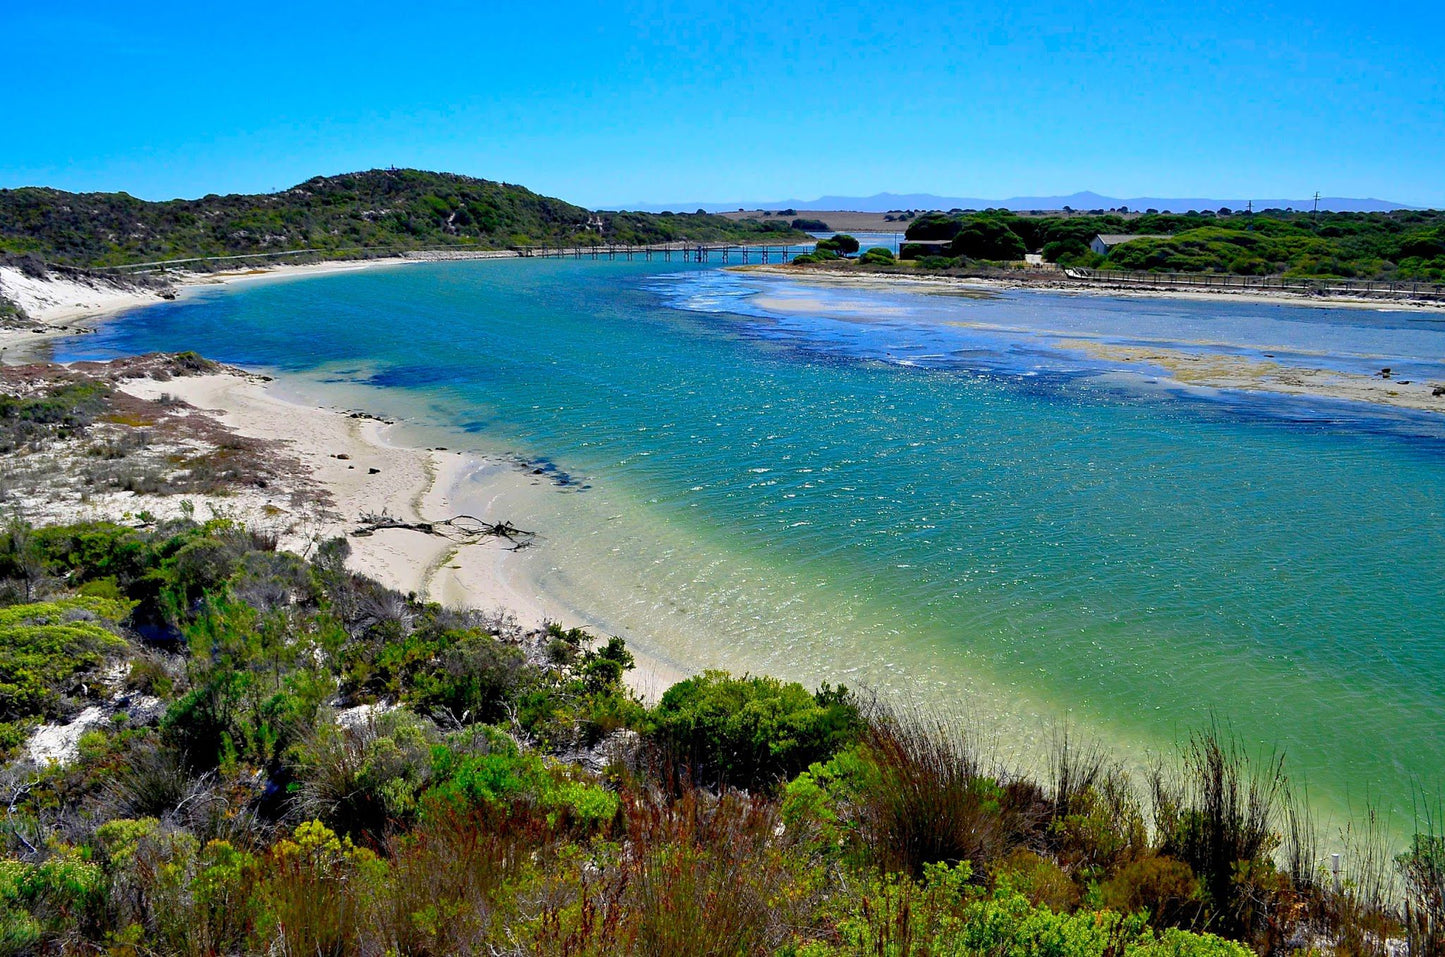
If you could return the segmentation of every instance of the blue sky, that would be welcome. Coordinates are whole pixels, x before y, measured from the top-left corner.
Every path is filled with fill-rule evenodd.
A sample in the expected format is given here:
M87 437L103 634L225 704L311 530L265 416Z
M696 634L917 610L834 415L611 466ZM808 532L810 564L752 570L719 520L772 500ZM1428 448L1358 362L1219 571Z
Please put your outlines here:
M281 189L316 174L392 165L452 171L518 183L595 208L654 202L758 200L891 191L998 198L1092 190L1112 196L1167 195L1233 197L1369 196L1445 207L1445 3L1245 3L1222 0L1184 10L1162 2L1051 0L997 4L751 0L741 2L248 4L15 3L0 8L11 104L0 132L0 186L48 185L75 190L124 190L148 199Z

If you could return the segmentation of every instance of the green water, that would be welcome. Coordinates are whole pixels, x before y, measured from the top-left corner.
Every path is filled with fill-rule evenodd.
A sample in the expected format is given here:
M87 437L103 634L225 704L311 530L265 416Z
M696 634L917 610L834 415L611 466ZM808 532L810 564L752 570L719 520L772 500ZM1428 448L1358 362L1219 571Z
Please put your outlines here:
M374 408L450 434L448 445L548 462L569 479L514 503L546 541L524 561L553 598L682 668L712 666L863 684L935 707L961 710L1031 750L1061 720L1143 757L1218 716L1248 741L1279 747L1318 805L1334 811L1372 800L1407 819L1418 789L1436 790L1445 761L1445 443L1438 417L1318 401L1176 389L1147 371L1124 373L1058 342L1088 335L1116 343L1199 344L1236 355L1307 356L1353 372L1388 364L1411 375L1445 377L1445 325L1402 313L1098 299L1014 293L983 299L813 287L676 264L505 261L428 265L240 287L136 313L62 349L61 359L187 347L221 360L276 370L312 393L333 383Z

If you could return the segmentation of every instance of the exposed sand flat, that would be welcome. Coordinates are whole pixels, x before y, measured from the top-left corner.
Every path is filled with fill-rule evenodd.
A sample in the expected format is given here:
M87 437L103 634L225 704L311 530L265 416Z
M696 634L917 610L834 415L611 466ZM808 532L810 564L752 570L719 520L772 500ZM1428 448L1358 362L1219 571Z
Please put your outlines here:
M524 627L537 627L552 618L569 627L586 623L569 618L562 606L541 595L504 538L487 538L467 544L407 529L382 529L366 536L350 536L362 515L382 512L408 522L438 522L465 511L487 522L529 527L528 516L505 511L535 480L513 462L488 460L456 452L389 444L390 424L344 411L313 408L276 397L274 387L256 377L216 374L159 382L137 379L122 388L145 398L167 392L213 414L238 434L277 441L332 499L326 513L309 534L318 540L346 534L352 550L348 565L390 587L446 604L510 613ZM641 656L634 647L638 667L627 676L630 687L651 699L684 675L668 664Z
M365 514L382 513L406 522L436 522L455 515L461 509L454 497L463 480L484 469L495 483L526 481L516 469L457 453L393 446L385 440L391 427L385 422L340 411L310 408L278 398L263 380L231 374L213 374L159 382L147 379L124 382L122 390L152 400L164 392L209 412L238 434L277 442L329 496L331 503L306 535L316 541L352 532ZM363 537L350 536L353 568L399 590L487 609L504 606L529 625L541 622L542 611L517 590L503 587L494 574L467 574L465 592L455 587L454 575L437 576L443 563L469 569L473 563L491 573L501 569L494 551L505 554L506 540L492 539L460 545L445 538L405 529L382 529ZM493 523L505 520L525 526L519 516L476 515Z
M1081 350L1096 358L1125 363L1144 363L1160 368L1176 381L1190 385L1221 389L1243 389L1367 402L1421 411L1445 412L1445 394L1434 395L1437 384L1426 381L1400 381L1324 368L1299 366L1218 353L1199 353L1156 347L1123 346L1080 340L1065 340L1057 344Z

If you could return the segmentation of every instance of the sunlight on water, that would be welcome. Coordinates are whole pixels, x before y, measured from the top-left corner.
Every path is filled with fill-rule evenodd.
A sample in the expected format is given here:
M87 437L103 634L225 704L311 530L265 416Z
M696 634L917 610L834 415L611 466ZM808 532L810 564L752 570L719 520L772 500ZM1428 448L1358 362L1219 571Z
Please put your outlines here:
M547 460L577 480L566 489L532 489L508 507L547 538L525 561L554 600L673 663L858 683L1045 737L1061 719L1130 749L1164 748L1217 714L1249 741L1279 746L1322 808L1377 799L1407 818L1416 786L1436 787L1445 756L1445 443L1438 415L1307 399L1177 388L1153 370L1126 368L1070 344L1082 339L1305 361L1359 375L1384 364L1445 380L1445 327L1426 314L1005 293L982 297L804 285L672 263L508 262L435 264L241 288L143 311L64 348L63 359L158 349L193 349L220 360L290 372L302 392L338 382L378 410L454 433L449 445Z

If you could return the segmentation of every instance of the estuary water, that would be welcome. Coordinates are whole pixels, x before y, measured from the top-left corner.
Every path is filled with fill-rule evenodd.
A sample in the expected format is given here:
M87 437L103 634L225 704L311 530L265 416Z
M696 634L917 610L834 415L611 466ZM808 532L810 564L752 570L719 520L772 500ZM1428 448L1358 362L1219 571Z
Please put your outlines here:
M929 707L963 712L1027 754L1063 723L1142 762L1215 719L1256 748L1279 748L1314 802L1332 813L1374 802L1408 823L1419 790L1437 793L1445 760L1445 437L1441 416L1338 401L1182 386L1148 365L1123 364L1090 346L1165 348L1366 373L1391 365L1397 376L1445 381L1445 326L1439 314L1076 296L1031 292L984 294L823 285L680 264L545 260L429 264L239 286L132 313L57 349L62 360L182 348L279 375L314 400L336 395L411 423L430 442L547 463L559 481L513 503L512 521L544 533L527 573L557 603L683 670L711 666L867 686Z

